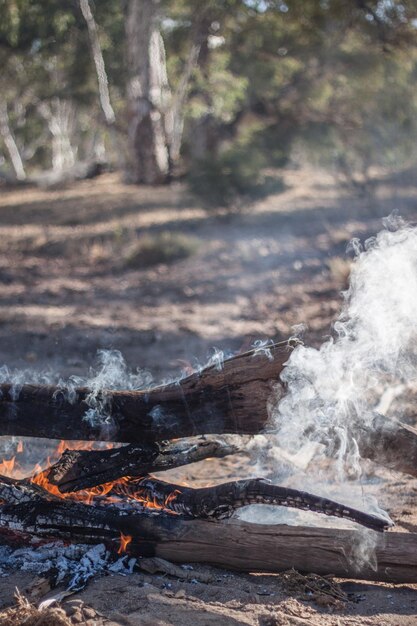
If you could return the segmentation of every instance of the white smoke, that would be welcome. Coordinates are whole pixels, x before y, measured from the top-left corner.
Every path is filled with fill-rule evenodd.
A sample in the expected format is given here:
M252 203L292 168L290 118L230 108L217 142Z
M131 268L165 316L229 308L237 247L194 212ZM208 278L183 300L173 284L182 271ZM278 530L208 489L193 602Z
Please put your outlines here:
M334 469L333 477L341 486L347 479L359 481L362 471L361 460L355 437L355 422L370 422L383 392L388 388L417 381L417 229L407 225L394 215L384 221L385 229L362 246L356 239L351 246L356 255L351 274L349 288L344 294L344 303L340 317L334 325L334 335L318 349L300 345L293 351L281 377L289 388L274 411L273 417L278 431L276 440L280 449L278 454L292 464L292 473L300 478L292 483L302 482L305 488L312 486L316 492L326 493L325 478ZM320 463L310 463L316 459L326 460L325 472L319 471ZM329 456L332 460L330 471L328 461ZM371 504L362 502L369 509Z
M126 363L120 351L116 350L98 350L94 366L90 367L87 376L71 376L65 380L53 371L44 371L11 369L4 365L0 367L0 383L7 383L12 385L10 393L17 400L24 384L35 384L56 385L57 389L55 395L61 394L68 402L76 402L77 388L86 388L90 390L86 400L88 406L84 418L94 425L106 425L109 418L107 391L112 390L137 390L149 388L152 383L152 376L148 371L139 369L131 370ZM48 464L48 458L56 449L58 441L52 440L38 440L34 438L26 438L25 451L19 459L19 464L24 458L25 467L32 467L35 462L45 468ZM15 455L20 437L14 437L2 436L0 440L0 462ZM100 447L101 443L97 443L95 447Z

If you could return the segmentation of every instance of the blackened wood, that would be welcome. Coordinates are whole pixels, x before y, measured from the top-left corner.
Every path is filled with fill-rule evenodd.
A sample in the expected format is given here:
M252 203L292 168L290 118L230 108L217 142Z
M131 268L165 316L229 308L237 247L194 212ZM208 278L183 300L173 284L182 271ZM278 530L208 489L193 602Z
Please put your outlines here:
M209 487L194 489L170 483L151 477L115 484L110 494L139 499L147 501L166 510L170 510L178 514L198 518L222 519L230 517L234 511L245 506L255 504L277 505L310 511L350 520L373 530L381 532L392 525L388 520L349 507L326 498L321 497L302 491L277 485L263 479L249 479L231 482Z
M177 382L143 391L116 391L104 389L93 395L90 389L80 387L70 394L63 388L51 386L31 385L16 386L11 384L0 384L0 435L32 436L48 438L74 440L104 440L131 443L149 442L212 433L216 434L227 433L252 434L260 432L268 422L268 399L273 385L279 383L279 377L283 367L297 341L290 340L268 346L268 350L255 349L227 360L220 366L214 364Z
M253 504L262 504L282 506L305 510L350 520L373 530L382 532L392 524L385 519L360 511L328 499L302 491L273 484L263 479L250 479L231 482L204 488L195 489L173 484L151 477L115 483L109 495L121 496L124 504L127 498L135 501L133 506L146 507L147 503L163 511L194 518L221 519L230 517L236 509ZM0 477L0 498L2 503L15 505L25 502L60 501L60 497L52 494L43 488L29 481ZM95 505L105 503L105 497L99 497L92 500ZM77 503L75 493L68 502Z
M171 442L132 444L104 451L66 450L58 461L49 469L48 480L59 487L62 493L78 491L113 481L123 476L136 477L144 476L150 473L169 469L213 457L220 458L239 451L238 447L219 437L196 437Z

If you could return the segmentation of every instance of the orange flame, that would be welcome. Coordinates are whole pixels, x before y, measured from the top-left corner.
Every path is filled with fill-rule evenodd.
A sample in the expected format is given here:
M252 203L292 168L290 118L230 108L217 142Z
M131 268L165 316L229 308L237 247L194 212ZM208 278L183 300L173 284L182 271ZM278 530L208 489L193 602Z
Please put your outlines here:
M177 489L176 489L168 495L165 499L164 503L164 507L169 507L170 503L174 501L179 496L177 495L181 494L181 491Z
M5 476L12 476L15 464L15 457L10 458L12 459L4 459L0 464L0 473L4 475Z
M131 543L132 539L132 536L121 533L120 536L120 545L118 550L118 554L120 555L127 551L127 546Z
M89 504L96 498L103 498L107 496L104 502L109 503L119 502L121 498L126 498L137 502L147 508L160 511L164 510L175 515L175 511L170 510L170 506L181 492L179 489L175 489L164 498L150 495L148 491L141 487L141 478L134 478L127 476L87 489L75 492L61 493L58 487L50 482L49 477L50 465L56 461L66 449L92 449L95 442L82 442L61 440L56 449L46 461L47 468L45 470L38 462L33 469L30 480L33 484L37 485L53 496L62 499L68 499ZM16 456L9 459L4 459L0 464L0 475L19 477L23 470L16 461ZM21 453L24 447L21 439L17 445L17 452ZM113 448L111 442L106 448ZM131 540L126 535L127 544ZM21 477L27 476L26 472Z

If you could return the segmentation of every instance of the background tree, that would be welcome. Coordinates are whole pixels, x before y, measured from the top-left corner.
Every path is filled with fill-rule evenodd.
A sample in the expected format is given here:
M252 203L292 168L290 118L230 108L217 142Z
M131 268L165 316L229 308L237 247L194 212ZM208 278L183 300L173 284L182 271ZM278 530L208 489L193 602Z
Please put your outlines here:
M259 191L269 169L282 166L295 151L305 159L322 164L335 164L351 181L376 165L390 166L415 160L417 102L413 87L417 71L416 40L417 7L414 2L371 0L348 3L338 0L320 2L264 0L195 0L133 0L122 5L114 0L69 0L32 3L28 0L12 0L0 3L0 58L2 65L0 108L0 149L3 154L3 170L21 180L51 168L62 175L85 161L101 160L123 169L131 182L152 184L170 181L173 176L186 174L193 189L213 204L232 204L237 198Z

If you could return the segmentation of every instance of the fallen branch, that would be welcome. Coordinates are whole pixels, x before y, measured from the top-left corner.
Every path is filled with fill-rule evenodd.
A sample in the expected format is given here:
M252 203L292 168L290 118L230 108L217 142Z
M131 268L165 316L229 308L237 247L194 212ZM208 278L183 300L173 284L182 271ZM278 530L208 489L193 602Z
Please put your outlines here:
M250 479L231 482L209 487L195 489L169 483L150 477L134 480L126 478L109 487L67 495L68 503L78 504L77 500L85 500L95 505L87 508L94 510L104 504L113 512L121 511L125 513L139 508L146 510L148 506L161 511L187 517L203 519L222 519L230 517L237 509L253 504L275 505L305 510L350 520L365 527L382 532L392 524L386 519L351 508L337 502L302 491L273 484L263 479ZM50 493L47 470L30 481L0 477L0 500L3 505L19 505L33 500L35 504L41 504L45 501L59 504L62 497L58 491ZM106 499L108 495L121 497L121 507L110 507Z
M193 518L222 519L228 518L238 509L248 505L257 504L275 505L305 510L350 520L373 530L382 531L391 525L387 520L346 506L337 502L302 491L273 484L263 479L249 479L225 483L219 485L195 489L169 483L150 477L118 483L117 482L109 493L119 496L152 503L156 507Z
M239 448L220 438L206 438L200 437L184 439L174 442L151 443L138 445L132 444L109 450L66 450L61 457L48 471L48 480L59 487L61 493L73 492L114 481L122 476L141 477L153 472L166 470L213 457L220 458L238 452Z
M268 401L273 385L278 383L283 366L297 342L290 340L285 342L269 345L267 351L256 349L224 361L220 366L212 365L177 382L163 386L141 391L116 391L103 389L96 393L87 388L79 388L70 392L66 388L54 386L1 384L0 389L0 435L31 436L72 440L110 440L129 443L140 443L212 433L216 434L225 433L253 434L261 431L268 422Z

